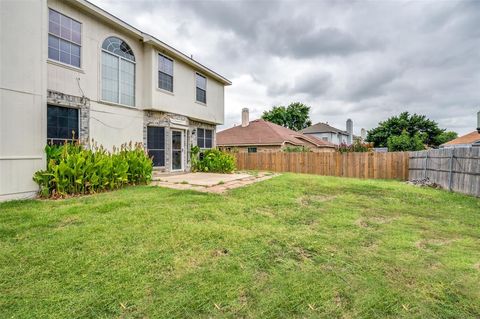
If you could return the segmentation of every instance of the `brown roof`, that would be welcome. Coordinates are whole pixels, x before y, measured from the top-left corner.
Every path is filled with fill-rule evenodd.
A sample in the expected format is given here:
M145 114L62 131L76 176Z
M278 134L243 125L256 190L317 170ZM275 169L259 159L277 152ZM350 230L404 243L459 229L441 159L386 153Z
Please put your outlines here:
M332 144L315 137L302 134L276 124L259 119L250 122L248 126L244 127L240 125L227 129L216 134L216 144L220 146L238 146L243 145L247 146L262 145L281 145L287 143L299 146L311 146L312 144L317 147L336 147Z
M472 144L478 141L480 141L480 134L478 131L474 131L459 137L455 139L443 144L444 145L461 145L466 144L464 145Z

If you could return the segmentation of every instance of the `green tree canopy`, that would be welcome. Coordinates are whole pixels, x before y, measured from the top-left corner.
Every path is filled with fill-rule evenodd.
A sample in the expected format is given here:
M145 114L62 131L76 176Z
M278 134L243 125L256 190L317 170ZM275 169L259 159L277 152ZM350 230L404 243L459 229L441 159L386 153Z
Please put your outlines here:
M309 115L310 107L302 103L298 102L293 102L295 103L290 103L287 107L283 106L275 106L269 111L263 111L262 119L288 128L297 131L304 129L312 124Z
M405 145L410 145L410 149L401 149L402 150L417 150L418 141L430 147L436 147L456 137L456 133L452 132L445 132L445 129L440 129L436 122L427 118L423 115L411 114L408 112L404 112L399 115L391 117L384 121L379 123L378 127L368 130L367 141L373 143L375 147L389 147L389 151L391 146L400 144ZM400 137L400 139L390 139L393 137ZM394 150L400 150L396 145ZM407 135L409 139L407 142Z
M399 135L394 135L389 137L387 141L388 149L390 151L416 151L425 149L423 142L419 134L415 134L411 137L405 130Z

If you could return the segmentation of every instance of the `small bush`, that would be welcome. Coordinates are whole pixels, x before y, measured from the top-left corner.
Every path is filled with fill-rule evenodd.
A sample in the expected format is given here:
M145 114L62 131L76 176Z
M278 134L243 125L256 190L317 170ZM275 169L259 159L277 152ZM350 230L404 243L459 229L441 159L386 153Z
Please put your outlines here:
M305 146L288 146L282 149L283 152L293 153L294 152L309 152L311 151L310 148L309 148Z
M193 146L191 151L191 155L192 171L207 172L226 173L230 173L234 172L236 168L235 159L231 154L221 151L217 149L211 149L204 151L201 158L200 155L200 150L197 146Z
M109 152L102 147L98 147L94 144L92 149L86 149L82 144L65 144L61 146L46 146L45 150L47 157L47 169L35 173L33 179L40 187L40 197L63 197L67 195L82 194L88 194L120 188L126 185L143 184L148 183L151 179L153 166L152 161L145 152L141 143L135 144L123 144L119 150L114 148L113 152Z
M338 148L338 151L342 153L353 152L368 152L373 151L373 147L372 144L368 143L364 143L357 139L355 139L353 144L349 145L345 143L341 143Z

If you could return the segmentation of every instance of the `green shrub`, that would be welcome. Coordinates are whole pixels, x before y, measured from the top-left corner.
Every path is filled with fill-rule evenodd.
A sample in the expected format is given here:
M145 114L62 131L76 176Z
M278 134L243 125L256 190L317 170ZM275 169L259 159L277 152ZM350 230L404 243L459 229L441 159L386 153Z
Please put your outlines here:
M193 146L191 152L191 159L192 171L206 172L227 173L231 173L235 171L236 167L235 161L235 157L228 153L221 151L217 149L210 149L205 151L200 159L200 150L197 146Z
M310 148L309 148L305 146L288 146L282 149L283 152L293 153L294 152L309 152L311 151Z
M120 149L114 148L113 152L109 152L102 147L98 147L94 143L91 149L87 149L81 144L66 144L59 146L46 146L45 150L47 157L47 169L34 173L33 180L40 186L40 196L45 197L62 197L75 194L88 194L120 188L126 185L143 184L147 183L151 180L153 164L143 148L142 144L123 144Z
M394 135L389 137L387 141L388 151L392 152L397 151L413 151L424 150L425 148L422 137L417 133L411 136L404 130L401 135Z
M355 139L353 143L354 144L348 145L345 143L341 143L338 148L338 151L342 153L353 152L369 152L373 151L373 145L369 143L364 143L357 139Z

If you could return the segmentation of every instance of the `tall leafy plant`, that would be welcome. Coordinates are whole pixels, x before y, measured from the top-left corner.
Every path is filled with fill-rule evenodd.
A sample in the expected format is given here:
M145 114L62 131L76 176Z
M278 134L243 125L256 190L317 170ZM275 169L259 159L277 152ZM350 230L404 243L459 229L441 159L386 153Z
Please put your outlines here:
M223 152L217 149L211 149L207 150L200 155L200 150L197 146L193 147L192 146L191 155L192 171L226 173L232 173L235 171L236 167L235 157L229 153Z
M112 153L93 142L90 150L78 143L72 144L67 143L61 146L46 146L45 150L47 157L47 169L35 173L33 178L40 188L40 196L45 197L61 197L76 194L87 194L116 189L127 185L142 184L147 183L151 180L153 164L144 149L141 143L135 144L124 144L118 149L114 148Z

